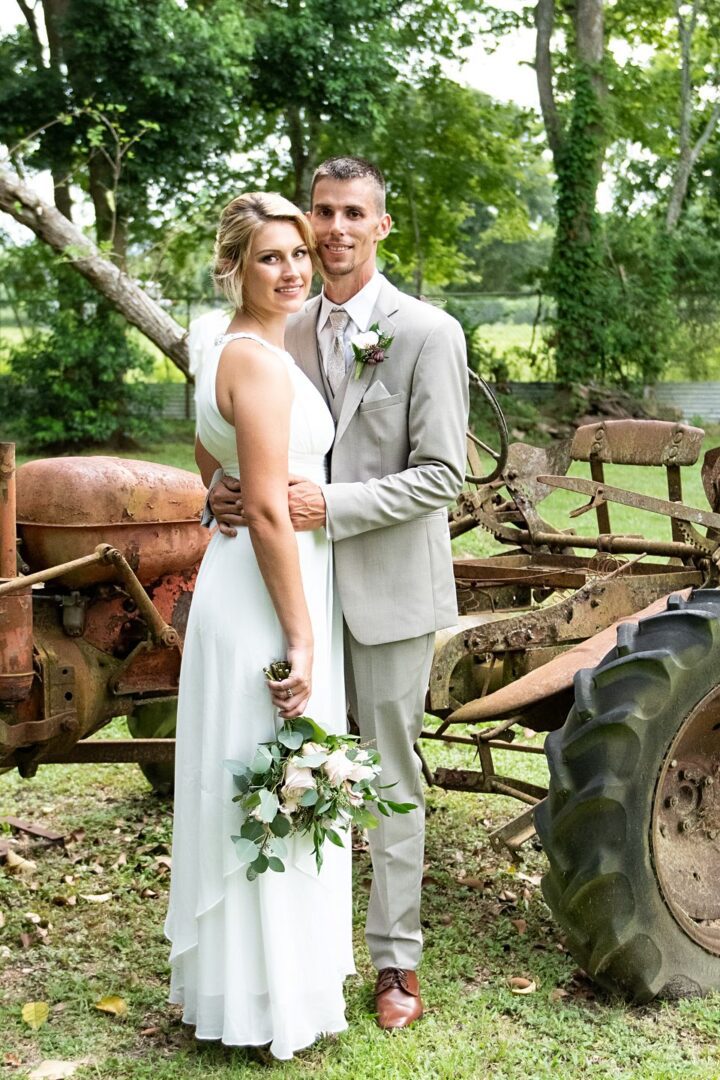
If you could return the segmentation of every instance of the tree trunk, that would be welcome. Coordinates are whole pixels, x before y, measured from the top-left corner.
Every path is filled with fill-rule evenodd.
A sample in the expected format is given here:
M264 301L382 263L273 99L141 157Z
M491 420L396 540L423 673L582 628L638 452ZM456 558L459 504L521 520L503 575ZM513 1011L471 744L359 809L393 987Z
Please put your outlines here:
M666 215L666 233L675 231L681 215L692 171L704 147L709 140L720 118L720 103L716 103L704 128L695 145L691 145L693 100L692 67L692 40L696 28L700 5L699 0L695 0L688 15L683 14L682 5L676 0L676 14L681 51L681 97L679 135L679 152Z
M54 207L41 201L32 189L17 176L0 168L0 209L31 230L71 265L133 325L167 355L187 378L191 379L187 343L187 332L177 323L129 277L110 261L102 256L95 245L71 222Z
M569 46L574 52L574 90L569 122L565 130L561 126L553 92L551 42L555 10L554 0L539 0L535 13L537 35L536 70L542 111L556 172L556 205L558 221L549 275L550 288L556 303L555 325L556 329L555 351L556 377L560 383L583 381L603 372L604 360L604 334L602 305L599 301L602 284L602 249L596 204L597 190L602 174L606 140L603 110L606 87L602 66L604 54L603 0L577 0L572 6L573 30Z

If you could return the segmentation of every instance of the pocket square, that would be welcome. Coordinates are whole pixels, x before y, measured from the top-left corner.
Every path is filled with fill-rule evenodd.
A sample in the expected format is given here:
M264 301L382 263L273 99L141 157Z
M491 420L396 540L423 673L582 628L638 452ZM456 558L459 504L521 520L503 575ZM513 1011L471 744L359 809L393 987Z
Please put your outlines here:
M388 391L380 380L372 383L364 395L362 401L365 403L382 399L390 396Z

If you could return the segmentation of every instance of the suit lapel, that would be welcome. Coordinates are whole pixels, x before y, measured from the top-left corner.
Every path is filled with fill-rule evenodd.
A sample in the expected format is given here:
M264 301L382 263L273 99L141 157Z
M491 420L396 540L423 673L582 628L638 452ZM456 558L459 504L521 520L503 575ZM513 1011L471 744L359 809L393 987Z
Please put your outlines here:
M378 365L364 364L359 377L355 379L353 369L347 384L336 431L335 445L345 432L362 399L364 393L378 369ZM390 337L394 336L396 327L390 316L397 312L399 291L384 279L369 325L378 324L381 333ZM386 362L392 363L392 345Z
M327 401L327 395L323 380L321 368L322 363L319 350L316 327L321 297L317 296L308 302L303 312L295 317L292 332L292 346L290 350L297 365L311 381L323 398Z

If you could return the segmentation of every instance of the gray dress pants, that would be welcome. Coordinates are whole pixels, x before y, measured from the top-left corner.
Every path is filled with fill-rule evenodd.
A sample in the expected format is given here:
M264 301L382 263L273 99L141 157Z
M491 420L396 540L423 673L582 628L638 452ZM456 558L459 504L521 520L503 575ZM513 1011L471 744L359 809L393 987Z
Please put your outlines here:
M385 644L368 646L360 644L345 626L345 658L348 699L351 713L357 724L363 741L373 743L381 753L383 767L379 783L396 785L384 793L395 802L414 802L417 808L406 815L393 814L388 818L378 815L379 827L369 831L373 876L366 927L366 937L371 957L376 968L395 967L411 970L418 968L422 951L422 935L420 921L420 900L424 853L424 793L419 759L413 750L423 724L425 698L433 654L434 634Z

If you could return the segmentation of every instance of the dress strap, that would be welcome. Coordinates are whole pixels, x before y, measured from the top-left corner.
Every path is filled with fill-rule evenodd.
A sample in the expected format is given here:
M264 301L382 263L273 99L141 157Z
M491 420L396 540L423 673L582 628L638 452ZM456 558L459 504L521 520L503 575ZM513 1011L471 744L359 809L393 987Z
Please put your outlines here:
M281 357L292 359L287 351L267 341L260 336L250 332L235 332L228 334L221 334L216 339L215 345L224 345L231 341L239 339L249 339L255 341Z

